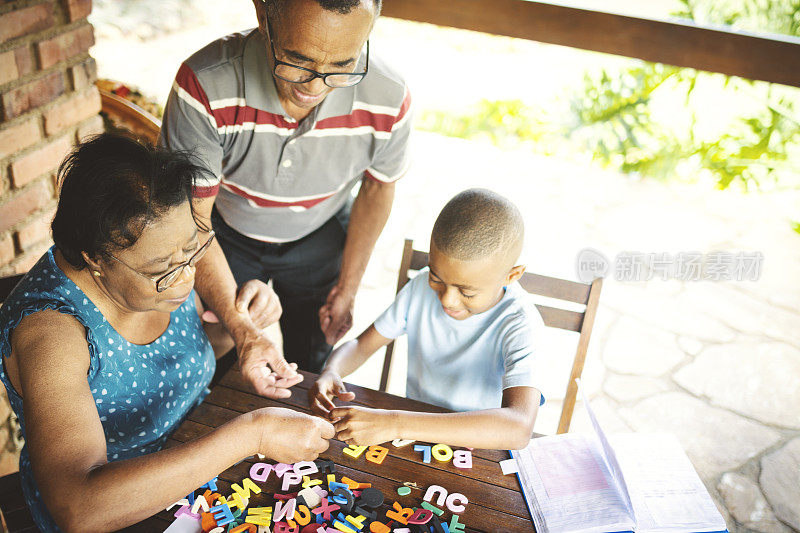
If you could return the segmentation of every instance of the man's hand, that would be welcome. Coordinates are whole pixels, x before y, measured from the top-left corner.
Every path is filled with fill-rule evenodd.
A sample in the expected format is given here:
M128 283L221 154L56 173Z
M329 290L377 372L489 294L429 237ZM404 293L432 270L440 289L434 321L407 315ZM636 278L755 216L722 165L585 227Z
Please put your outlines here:
M278 297L270 286L259 280L252 279L246 282L239 288L235 303L236 309L241 313L247 313L254 326L258 329L263 329L277 321L282 313L281 305ZM205 311L202 316L203 321L216 324L220 319L211 311Z
M260 331L250 330L234 336L241 372L254 387L257 393L263 396L271 398L288 398L291 394L289 388L302 381L303 376L296 372L297 365L288 363L269 339Z
M336 438L348 444L369 446L386 442L398 438L397 423L397 412L395 411L357 407L336 407L330 411L330 417L334 422L334 426L336 430Z
M352 401L355 397L354 393L346 391L345 387L339 375L331 371L323 371L316 382L312 385L308 391L309 406L313 414L324 418L328 418L331 410L336 407L332 399L335 397L342 401Z
M330 291L325 304L319 309L320 326L329 345L335 345L345 334L352 326L352 319L354 303L354 294L344 291L337 285Z

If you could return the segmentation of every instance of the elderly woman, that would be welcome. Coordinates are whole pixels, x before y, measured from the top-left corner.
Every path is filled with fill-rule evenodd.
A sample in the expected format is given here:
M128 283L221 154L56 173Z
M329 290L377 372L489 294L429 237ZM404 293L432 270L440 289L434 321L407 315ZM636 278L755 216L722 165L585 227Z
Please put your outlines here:
M62 186L53 226L54 246L41 257L0 309L0 376L23 428L26 444L19 459L23 489L36 523L44 531L89 531L118 529L152 515L244 458L259 452L281 463L312 459L325 449L335 430L328 422L289 410L268 408L244 414L199 439L165 450L160 449L171 432L204 397L215 368L215 358L199 317L200 307L193 288L195 268L215 234L195 221L191 200L193 181L202 171L188 156L146 147L128 138L105 134L77 147L58 171ZM278 378L264 366L261 370L278 397L300 378ZM269 288L260 286L249 292L262 295L250 308L269 313Z

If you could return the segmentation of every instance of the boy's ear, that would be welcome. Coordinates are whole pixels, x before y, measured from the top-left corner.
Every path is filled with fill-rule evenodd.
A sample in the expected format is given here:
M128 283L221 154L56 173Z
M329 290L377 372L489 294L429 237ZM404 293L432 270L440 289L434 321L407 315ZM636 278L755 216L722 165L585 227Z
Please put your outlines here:
M520 279L524 273L526 269L525 265L517 265L512 268L509 272L507 276L506 284L509 284Z

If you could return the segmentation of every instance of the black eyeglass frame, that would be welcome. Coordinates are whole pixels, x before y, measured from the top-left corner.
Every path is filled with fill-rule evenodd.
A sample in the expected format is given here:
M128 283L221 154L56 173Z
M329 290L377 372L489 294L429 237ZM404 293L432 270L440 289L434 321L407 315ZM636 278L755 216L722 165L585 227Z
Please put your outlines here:
M343 72L321 73L314 70L303 67L279 60L276 55L273 39L273 33L268 15L265 15L269 43L274 62L272 70L274 75L279 78L290 83L300 84L307 83L317 78L321 78L325 85L332 88L344 88L354 86L361 82L368 73L369 63L369 38L366 42L366 47L365 70L359 73L353 72ZM313 76L308 79L301 81L290 80L278 74L276 69L280 65L284 65L296 69L307 72ZM354 76L360 76L356 82L349 85L330 85L326 79L330 76L343 76L341 75Z
M105 253L116 261L125 266L137 274L154 282L156 286L156 290L159 294L172 286L176 280L180 278L180 274L174 277L167 286L162 286L163 282L178 271L182 271L186 266L194 267L199 260L203 257L210 246L215 237L215 232L211 229L209 239L186 261L178 265L171 269L166 273L157 277L152 277L140 272L135 268L131 266L107 252Z

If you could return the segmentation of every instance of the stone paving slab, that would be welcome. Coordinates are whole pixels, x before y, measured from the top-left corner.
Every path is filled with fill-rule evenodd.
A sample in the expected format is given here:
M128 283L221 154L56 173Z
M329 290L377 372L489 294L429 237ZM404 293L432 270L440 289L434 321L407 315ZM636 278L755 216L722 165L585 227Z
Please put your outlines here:
M763 457L761 461L761 475L759 481L765 496L772 506L776 516L796 530L800 530L800 438L795 438L783 447Z
M632 407L624 407L619 410L619 415L634 431L649 432L668 431L677 436L699 474L706 483L714 483L722 473L737 468L780 440L781 434L768 427L722 409L710 405L684 392L666 392L643 400Z
M708 398L712 404L730 409L741 414L768 424L800 430L800 349L784 343L751 340L734 344L713 346L706 349L691 363L680 369L674 376L675 381L696 396Z
M760 490L758 484L747 477L737 473L727 473L722 476L717 488L723 499L725 505L733 518L743 526L752 530L765 533L781 533L790 532L789 528L778 520Z

